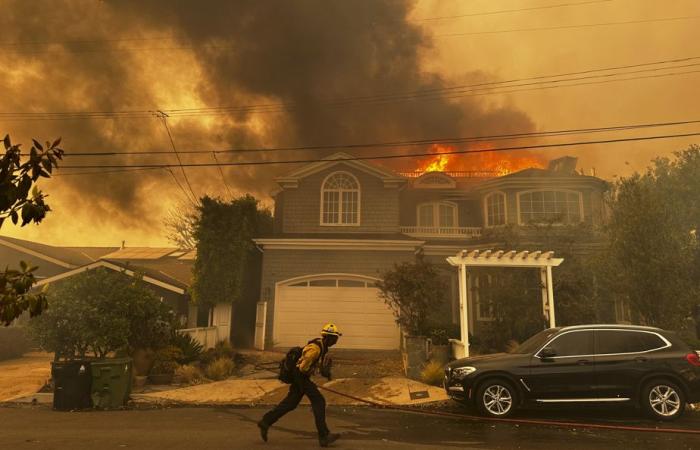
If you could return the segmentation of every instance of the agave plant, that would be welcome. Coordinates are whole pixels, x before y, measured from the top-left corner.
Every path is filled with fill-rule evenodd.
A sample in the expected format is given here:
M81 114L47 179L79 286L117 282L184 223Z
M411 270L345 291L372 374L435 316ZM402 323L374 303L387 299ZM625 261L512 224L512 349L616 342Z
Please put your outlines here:
M178 332L174 332L170 344L180 349L182 356L177 359L178 364L186 365L198 360L204 351L204 347L191 336L187 334L183 334Z

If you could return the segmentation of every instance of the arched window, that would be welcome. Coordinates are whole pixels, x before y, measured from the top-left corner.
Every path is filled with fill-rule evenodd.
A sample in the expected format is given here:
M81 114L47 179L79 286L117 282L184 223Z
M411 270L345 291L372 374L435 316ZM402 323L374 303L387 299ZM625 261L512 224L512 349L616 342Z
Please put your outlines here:
M504 225L506 224L506 197L504 193L500 192L494 192L487 195L484 202L486 226L489 227Z
M360 225L360 185L356 178L351 174L347 172L334 172L327 177L322 184L321 197L321 225L336 226Z
M519 220L520 224L540 224L544 223L565 224L575 224L583 221L583 212L581 192L572 191L538 190L540 191L530 191L518 193Z
M436 202L432 203L426 203L418 206L417 217L418 227L431 227L448 228L457 226L457 207L455 204L447 202Z

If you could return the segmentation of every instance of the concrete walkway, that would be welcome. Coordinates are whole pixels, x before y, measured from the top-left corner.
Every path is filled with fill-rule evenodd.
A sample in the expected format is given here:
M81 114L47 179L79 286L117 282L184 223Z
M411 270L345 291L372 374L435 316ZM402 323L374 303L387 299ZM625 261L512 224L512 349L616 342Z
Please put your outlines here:
M40 352L32 352L26 354L20 358L8 360L0 362L0 402L9 401L34 394L43 386L50 377L51 368L50 364L53 358L51 354Z
M133 394L132 398L138 403L165 403L189 405L269 405L278 403L288 393L288 386L275 379L258 379L254 380L230 379L229 380L145 394ZM408 405L418 405L430 402L443 401L447 399L443 389L400 377L386 377L377 379L357 378L345 378L327 382L322 378L316 379L317 384L354 397L385 404ZM339 405L356 405L364 403L334 393L322 390L328 404ZM308 403L306 397L302 403Z

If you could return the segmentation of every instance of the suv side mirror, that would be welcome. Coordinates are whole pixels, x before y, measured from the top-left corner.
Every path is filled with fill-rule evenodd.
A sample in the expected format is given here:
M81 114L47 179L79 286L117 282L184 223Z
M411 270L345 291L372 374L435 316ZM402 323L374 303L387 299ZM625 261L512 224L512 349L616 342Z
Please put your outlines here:
M553 348L549 347L545 347L539 352L539 356L542 358L551 358L556 356L556 352Z

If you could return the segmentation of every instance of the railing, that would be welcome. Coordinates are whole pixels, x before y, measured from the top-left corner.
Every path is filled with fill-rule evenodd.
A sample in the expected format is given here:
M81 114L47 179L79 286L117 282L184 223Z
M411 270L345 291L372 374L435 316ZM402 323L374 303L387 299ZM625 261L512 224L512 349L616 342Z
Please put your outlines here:
M181 333L189 335L198 342L206 349L214 348L218 340L218 327L214 326L210 327L199 327L197 328L181 329L177 331Z
M496 177L502 174L497 171L479 170L474 170L472 171L455 171L433 172L422 172L418 171L410 172L400 172L399 175L409 178L417 178L428 173L442 173L449 176L453 178L491 178Z
M482 229L479 227L431 227L411 226L409 227L401 227L401 232L408 235L420 237L438 237L477 238L481 236Z

